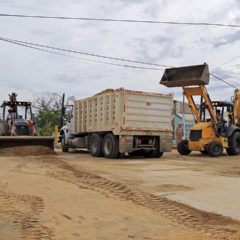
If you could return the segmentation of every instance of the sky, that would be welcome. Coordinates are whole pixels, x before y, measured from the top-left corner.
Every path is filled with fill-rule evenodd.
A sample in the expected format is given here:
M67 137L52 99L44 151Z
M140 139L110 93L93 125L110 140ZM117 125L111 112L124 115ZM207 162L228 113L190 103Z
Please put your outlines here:
M239 44L240 40L240 28L172 25L137 23L101 22L90 21L40 19L0 17L0 37L8 38L75 50L114 57L129 59L172 66L183 66L208 63L211 72L239 88L240 60ZM78 99L88 97L107 88L117 88L122 87L129 89L160 93L174 93L175 99L182 99L182 88L168 88L159 84L164 70L145 70L114 66L85 61L80 58L117 63L121 62L78 55L72 55L79 58L70 58L30 49L0 41L0 101L8 99L8 94L12 92L18 92L18 99L32 101L34 97L46 92L64 93L68 96L74 96ZM52 0L0 0L0 13L15 14L79 17L126 19L165 21L194 22L206 22L232 24L240 24L240 0L234 0L170 0ZM211 77L207 88L212 100L230 100L235 89Z

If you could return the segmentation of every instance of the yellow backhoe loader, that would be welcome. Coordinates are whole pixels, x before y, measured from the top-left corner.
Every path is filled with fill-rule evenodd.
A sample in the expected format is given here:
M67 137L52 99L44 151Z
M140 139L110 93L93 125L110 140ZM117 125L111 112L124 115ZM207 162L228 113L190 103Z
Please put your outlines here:
M239 89L235 89L234 96L231 102L217 101L212 102L206 90L206 86L209 82L209 69L207 64L201 64L203 65L198 65L166 69L161 79L160 83L168 87L182 87L183 92L187 99L194 116L196 124L191 128L189 140L181 140L177 147L180 154L187 155L191 153L191 151L199 151L203 153L207 153L214 158L220 156L225 148L229 155L240 155L240 94ZM200 96L200 103L198 108L194 99L196 96ZM226 115L228 119L225 119Z
M2 110L2 117L0 120L0 148L8 147L23 146L31 145L45 146L49 148L54 149L54 137L42 136L38 136L37 125L36 127L36 122L33 115L31 106L31 102L16 101L18 100L16 98L17 94L13 93L9 95L9 100L3 102L1 106Z

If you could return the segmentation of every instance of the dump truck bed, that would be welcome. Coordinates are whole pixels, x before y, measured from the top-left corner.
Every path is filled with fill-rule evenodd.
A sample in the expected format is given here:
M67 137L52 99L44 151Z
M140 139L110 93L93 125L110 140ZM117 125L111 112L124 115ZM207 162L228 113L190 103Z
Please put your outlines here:
M161 135L162 132L172 134L172 118L173 98L172 94L165 95L163 94L126 90L123 88L109 91L105 91L89 98L75 101L74 106L74 134L84 134L92 132L106 132L111 131L116 135Z

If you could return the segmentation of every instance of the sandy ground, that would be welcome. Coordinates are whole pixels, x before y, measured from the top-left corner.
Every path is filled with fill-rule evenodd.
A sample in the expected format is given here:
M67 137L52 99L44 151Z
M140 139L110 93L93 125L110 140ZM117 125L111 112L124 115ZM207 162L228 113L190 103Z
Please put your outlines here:
M240 239L240 157L229 157L225 155L217 159L195 153L188 156L180 156L175 150L159 159L127 158L112 160L101 158L93 158L87 152L75 151L66 154L59 151L54 155L30 156L12 156L0 155L0 240L43 239L72 240L90 240L94 239L113 240L139 239L150 240L227 239L232 240Z

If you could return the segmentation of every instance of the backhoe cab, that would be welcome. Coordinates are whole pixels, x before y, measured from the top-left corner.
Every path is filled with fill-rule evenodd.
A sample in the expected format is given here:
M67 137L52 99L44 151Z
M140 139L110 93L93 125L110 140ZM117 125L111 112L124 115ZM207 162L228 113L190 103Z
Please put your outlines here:
M235 94L232 102L228 102L216 101L212 102L208 94L205 85L209 84L209 71L207 64L199 65L176 68L166 69L160 83L168 87L183 87L183 92L187 99L194 116L196 124L192 128L190 132L190 140L183 140L178 144L177 148L180 154L187 155L191 153L191 151L199 151L203 153L207 153L214 158L220 156L225 148L229 155L236 155L240 154L240 94L238 89L235 90ZM197 106L194 99L196 96L200 96L200 104Z

